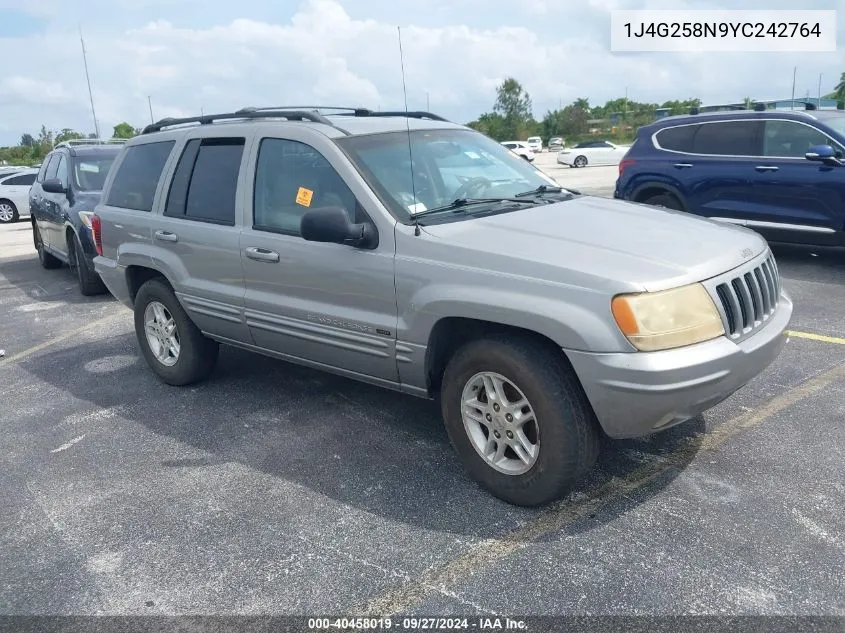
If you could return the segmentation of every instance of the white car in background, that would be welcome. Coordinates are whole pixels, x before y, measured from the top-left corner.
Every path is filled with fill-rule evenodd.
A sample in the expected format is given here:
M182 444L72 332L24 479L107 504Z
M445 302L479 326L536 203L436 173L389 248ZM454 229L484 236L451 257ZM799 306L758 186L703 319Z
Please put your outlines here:
M630 145L617 145L608 141L587 141L570 148L561 150L558 154L557 163L577 167L585 167L589 165L617 165L630 148Z
M521 157L530 162L533 162L535 158L534 152L526 142L516 141L508 141L500 143L502 145Z
M541 137L537 136L531 136L526 141L527 145L535 152L542 152L543 146Z
M37 169L26 168L13 173L0 174L0 225L14 223L20 218L30 217L29 200L29 191L38 173Z

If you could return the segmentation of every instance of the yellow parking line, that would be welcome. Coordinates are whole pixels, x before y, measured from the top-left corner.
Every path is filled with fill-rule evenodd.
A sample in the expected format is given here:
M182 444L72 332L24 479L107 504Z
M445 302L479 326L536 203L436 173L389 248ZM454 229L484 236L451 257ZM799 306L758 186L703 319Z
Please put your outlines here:
M21 360L48 348L73 338L89 330L106 324L117 319L125 316L122 312L119 314L113 314L94 321L90 322L83 326L15 354L4 358L0 358L0 368Z
M673 451L635 470L625 477L617 478L586 492L580 499L558 502L532 520L498 538L486 539L473 545L462 555L426 571L417 578L409 581L381 595L374 597L354 611L355 616L387 616L408 611L423 602L429 594L438 592L454 596L454 588L474 573L522 549L530 544L559 531L566 526L624 498L663 476L673 469L682 469L694 458L714 451L742 432L756 427L787 408L817 393L836 381L845 379L845 364L839 364L792 388L759 407L731 419L702 436L690 438Z
M790 330L787 334L791 337L800 338L822 342L845 345L845 338L834 337L804 332Z

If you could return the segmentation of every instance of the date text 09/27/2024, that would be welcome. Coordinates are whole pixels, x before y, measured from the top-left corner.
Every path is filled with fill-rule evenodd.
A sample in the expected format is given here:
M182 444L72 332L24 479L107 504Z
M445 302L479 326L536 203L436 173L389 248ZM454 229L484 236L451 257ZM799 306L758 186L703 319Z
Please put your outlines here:
M525 621L518 619L495 617L459 618L429 617L377 618L356 617L358 618L308 618L308 630L386 630L390 629L405 630L447 631L452 630L527 630L527 625Z

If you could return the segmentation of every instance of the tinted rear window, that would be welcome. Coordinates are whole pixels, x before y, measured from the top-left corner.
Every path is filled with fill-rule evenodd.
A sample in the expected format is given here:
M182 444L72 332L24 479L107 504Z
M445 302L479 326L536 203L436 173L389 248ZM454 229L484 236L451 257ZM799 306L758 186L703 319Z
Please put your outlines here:
M3 185L17 186L21 186L32 185L34 182L37 174L32 173L30 174L26 174L9 178L3 181ZM4 178L1 174L0 178Z
M193 169L185 207L185 217L221 224L234 225L237 184L245 142L244 138L227 138L223 139L205 139L199 147Z
M106 204L119 207L143 211L151 211L159 179L175 142L170 140L133 146L126 149L126 153L120 164L107 196Z
M755 121L730 121L702 124L695 135L693 143L693 152L699 154L731 156L757 156L761 154L761 138L762 124L760 120Z
M668 150L680 152L693 152L693 139L696 129L700 126L694 125L687 125L685 126L673 127L664 129L659 131L656 136L657 141L661 148Z

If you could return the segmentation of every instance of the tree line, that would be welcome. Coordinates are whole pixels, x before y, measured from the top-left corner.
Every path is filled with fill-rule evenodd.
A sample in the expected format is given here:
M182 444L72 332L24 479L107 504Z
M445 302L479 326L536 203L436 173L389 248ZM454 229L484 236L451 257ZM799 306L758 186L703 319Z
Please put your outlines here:
M41 163L43 159L53 148L58 143L70 140L89 139L96 139L97 135L93 133L82 133L69 128L64 128L60 130L50 130L43 124L37 136L27 133L22 134L19 144L15 146L0 148L0 165L5 161L11 165L32 165ZM132 126L126 122L121 122L113 127L113 133L112 138L123 139L128 139L140 133L140 129Z
M669 115L687 114L691 108L702 105L699 98L666 101L660 104L633 101L625 97L609 100L603 105L591 105L588 98L583 97L555 110L548 110L541 120L534 119L531 96L515 78L509 76L498 86L492 111L484 113L467 125L499 141L524 140L531 136L541 136L546 143L553 136L563 137L569 145L590 136L590 129L599 129L603 139L626 141L632 139L638 127L655 121L657 109L666 109ZM823 98L837 100L839 109L845 109L845 71L832 92ZM743 99L746 108L750 109L755 102L750 96Z
M548 110L541 120L535 120L531 96L515 78L509 76L498 86L492 111L484 113L467 125L499 141L523 140L531 136L541 136L546 144L552 136L562 136L570 145L589 136L592 128L599 128L603 139L627 141L632 139L638 127L654 121L658 108L666 108L670 115L687 113L691 107L701 106L701 100L697 98L665 101L661 104L638 102L623 97L610 100L603 105L591 105L588 98L583 97L555 110ZM24 132L18 145L0 148L0 165L4 162L14 165L31 165L40 163L58 142L97 137L94 133L84 134L68 128L55 131L42 126L38 136ZM124 121L114 126L112 138L127 139L139 134L141 130ZM833 91L824 98L837 100L839 109L845 109L845 71ZM748 109L755 101L747 96L744 101Z

